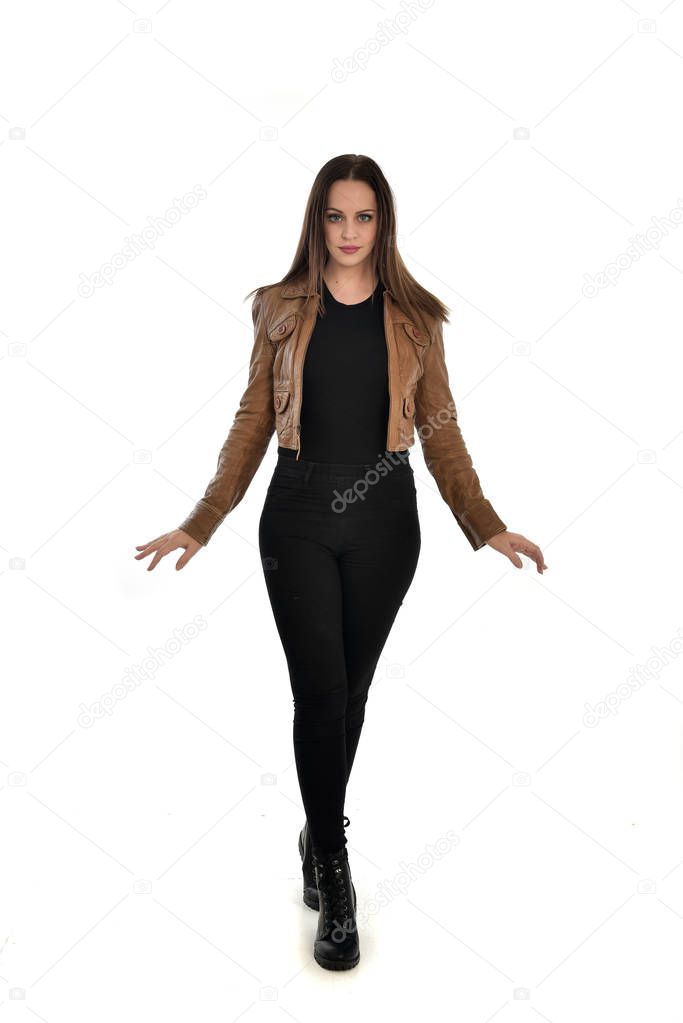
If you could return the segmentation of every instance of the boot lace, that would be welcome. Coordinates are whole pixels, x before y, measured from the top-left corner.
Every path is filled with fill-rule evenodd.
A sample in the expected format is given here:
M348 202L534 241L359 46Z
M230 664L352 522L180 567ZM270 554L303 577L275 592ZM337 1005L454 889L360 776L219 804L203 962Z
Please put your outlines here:
M334 922L337 926L334 930L341 929L340 941L343 936L344 929L352 924L349 911L350 901L350 892L345 882L341 856L330 856L318 862L319 881L318 885L322 898L325 923L328 927Z

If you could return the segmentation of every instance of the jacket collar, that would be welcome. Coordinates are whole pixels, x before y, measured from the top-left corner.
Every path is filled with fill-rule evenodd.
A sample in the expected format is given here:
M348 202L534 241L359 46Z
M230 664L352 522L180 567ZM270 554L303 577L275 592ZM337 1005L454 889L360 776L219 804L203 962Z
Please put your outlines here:
M389 300L388 309L390 321L394 323L412 323L411 317L403 310L389 288L384 287L383 292L383 296L389 296ZM307 275L300 275L280 289L280 296L284 298L305 297L307 293Z

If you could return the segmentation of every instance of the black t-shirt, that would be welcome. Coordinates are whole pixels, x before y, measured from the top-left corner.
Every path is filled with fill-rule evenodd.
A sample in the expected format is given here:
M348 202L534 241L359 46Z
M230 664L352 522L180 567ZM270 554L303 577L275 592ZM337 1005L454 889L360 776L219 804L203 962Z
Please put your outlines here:
M303 394L299 458L323 462L356 463L374 463L385 454L389 405L388 367L383 315L384 309L383 285L380 280L372 296L361 302L349 305L338 302L323 281L326 316L318 317L306 351L303 370ZM278 451L296 457L296 451L278 446Z

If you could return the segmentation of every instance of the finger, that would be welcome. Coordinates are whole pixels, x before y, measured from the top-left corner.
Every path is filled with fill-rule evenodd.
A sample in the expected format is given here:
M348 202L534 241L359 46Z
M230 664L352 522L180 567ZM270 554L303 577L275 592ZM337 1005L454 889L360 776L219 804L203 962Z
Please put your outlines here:
M134 559L136 560L140 560L146 557L151 553L152 553L152 549L148 549L150 550L145 550L140 553L136 555L134 555Z
M161 544L153 541L142 550L141 553L134 556L135 560L139 560L148 557Z
M154 544L163 539L166 534L161 534L155 538L151 541L148 542L148 543L136 546L135 550L141 550Z
M190 552L187 548L176 564L176 570L181 570L188 562L195 552Z
M542 551L538 545L534 545L534 555L539 573L542 574L543 570L547 568Z
M538 572L542 574L542 564L543 560L542 555L540 549L537 545L532 545L532 552L530 556L534 561Z
M156 553L154 557L147 570L149 571L153 570L160 561L169 551L165 545L161 545L159 549Z
M515 545L515 549L519 551L535 561L538 566L542 559L542 557L540 550L536 545L529 541Z
M160 543L164 541L165 537L165 533L146 544L137 546L136 549L140 551L140 553L134 556L136 560L145 557L158 547Z
M529 557L535 562L538 572L542 573L543 569L547 567L544 560L542 552L539 546L528 540L524 537L521 541L513 544L513 549L522 553Z
M523 542L511 543L511 549L515 552L517 552L529 557L534 557L534 553L531 544Z

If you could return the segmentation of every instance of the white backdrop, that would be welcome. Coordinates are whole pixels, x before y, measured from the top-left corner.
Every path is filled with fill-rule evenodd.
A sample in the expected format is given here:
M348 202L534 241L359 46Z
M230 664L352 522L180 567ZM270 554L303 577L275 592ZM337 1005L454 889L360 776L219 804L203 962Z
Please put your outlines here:
M4 497L0 529L2 620L0 1009L5 1020L242 1019L346 1020L353 1011L484 1021L679 1020L683 922L680 604L683 419L679 397L681 363L683 2L548 2L280 4L45 2L4 5L0 43L0 160L2 219L0 371ZM281 278L290 266L312 180L324 161L346 151L377 159L397 196L401 252L413 274L452 309L444 343L460 424L486 494L507 525L540 544L550 569L540 577L529 560L521 572L490 548L472 552L414 447L422 541L421 561L373 682L347 803L349 852L358 898L361 964L344 975L323 972L311 958L317 916L302 905L297 835L304 820L291 745L292 697L257 552L257 522L275 461L275 438L244 500L181 574L172 555L149 574L133 547L177 526L203 492L244 388L253 335L247 291Z

